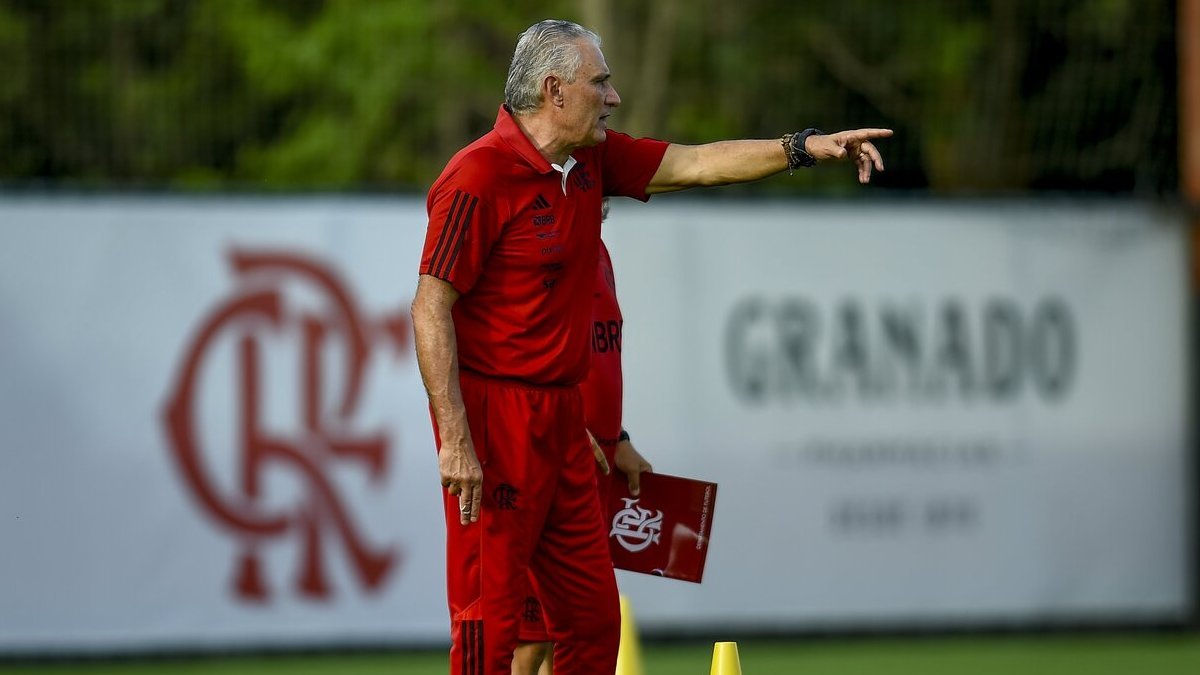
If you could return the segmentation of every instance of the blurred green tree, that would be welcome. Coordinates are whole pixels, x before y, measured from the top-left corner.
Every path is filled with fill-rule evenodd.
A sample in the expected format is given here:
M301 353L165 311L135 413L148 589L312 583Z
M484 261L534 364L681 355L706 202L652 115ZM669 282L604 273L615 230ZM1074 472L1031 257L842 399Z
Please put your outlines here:
M891 125L899 134L886 143L888 171L878 182L903 187L929 187L938 192L1011 192L1031 189L1172 192L1178 182L1173 150L1176 136L1175 101L1174 3L1166 0L1026 0L889 2L885 0L819 0L799 6L787 0L704 0L639 3L634 0L582 0L586 18L613 37L607 47L619 87L628 94L623 118L634 132L693 142L732 136L770 137L784 130L813 125L826 129ZM844 177L818 173L800 180L844 187Z
M888 168L877 184L947 193L1077 189L1153 193L1177 189L1173 2L1169 0L925 0L817 0L800 7L788 0L519 0L503 3L469 0L0 0L0 179L10 184L39 183L133 187L289 189L423 189L455 150L491 126L516 34L546 15L574 19L599 30L623 103L613 127L686 143L733 137L773 137L798 127L892 126L898 133L884 147ZM840 172L805 172L788 181L770 181L748 189L841 191L859 189Z
M239 151L236 174L239 180L283 187L301 185L363 186L414 185L429 181L456 149L491 125L502 94L504 74L515 36L523 29L529 8L478 0L329 0L301 13L289 3L249 0L222 18L222 26L257 107L270 112L276 123L268 133L248 140Z

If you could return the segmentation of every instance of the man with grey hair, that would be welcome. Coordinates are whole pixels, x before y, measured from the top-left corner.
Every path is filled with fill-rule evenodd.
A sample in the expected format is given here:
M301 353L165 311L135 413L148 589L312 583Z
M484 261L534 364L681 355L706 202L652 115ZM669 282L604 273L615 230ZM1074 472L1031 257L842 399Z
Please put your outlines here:
M599 249L601 201L604 196L625 196L645 201L655 193L751 181L825 160L852 159L864 184L883 163L871 140L892 135L889 129L863 129L826 135L812 128L772 140L740 140L688 146L632 137L607 129L607 118L621 104L595 34L573 23L548 19L529 28L518 39L495 129L454 155L430 190L427 204L430 218L412 310L418 361L431 406L446 516L449 609L452 627L451 673L508 674L525 604L524 579L531 569L555 651L555 670L561 675L613 673L621 623L618 599L595 482L594 462L578 385L588 373L591 330L591 296Z

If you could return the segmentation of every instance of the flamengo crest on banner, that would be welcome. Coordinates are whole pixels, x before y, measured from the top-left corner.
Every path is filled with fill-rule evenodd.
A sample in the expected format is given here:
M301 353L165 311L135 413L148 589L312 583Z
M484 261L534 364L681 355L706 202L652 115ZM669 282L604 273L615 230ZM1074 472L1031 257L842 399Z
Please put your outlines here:
M377 593L401 557L397 547L375 546L366 539L333 479L333 471L348 462L363 467L372 483L384 483L390 442L385 433L352 434L369 357L379 342L398 355L405 355L410 332L406 311L369 322L357 308L348 289L329 267L301 255L233 250L229 259L240 286L200 322L182 359L162 417L171 448L185 482L205 512L230 534L240 548L234 566L234 593L242 600L263 601L271 596L264 575L261 548L270 540L298 536L301 549L296 589L306 597L322 599L332 596L323 559L335 544L341 544L361 585ZM237 409L233 471L237 486L233 491L216 481L210 471L218 456L228 465L228 453L203 442L219 435L201 429L202 399L199 392L205 370L228 365L213 357L221 342L234 346L235 389L225 399ZM288 337L299 344L299 416L292 428L268 428L266 417L271 346ZM278 506L264 494L268 475L279 471L298 479L301 493L289 505ZM298 304L284 292L297 286L324 305L316 311L298 311ZM334 361L340 362L340 382L326 372ZM325 402L329 396L341 396L332 405Z

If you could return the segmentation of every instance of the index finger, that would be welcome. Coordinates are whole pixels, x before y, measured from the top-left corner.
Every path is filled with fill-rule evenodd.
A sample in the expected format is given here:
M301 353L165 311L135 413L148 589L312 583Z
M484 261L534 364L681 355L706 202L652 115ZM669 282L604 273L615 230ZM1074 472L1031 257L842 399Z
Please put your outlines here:
M874 128L869 128L865 129L860 129L843 132L846 134L845 138L848 142L855 143L861 143L872 139L885 138L892 136L894 132L892 129Z
M628 490L632 496L638 496L640 492L640 470L636 470L627 475Z
M470 522L477 522L479 518L482 496L482 482L471 485L471 497Z

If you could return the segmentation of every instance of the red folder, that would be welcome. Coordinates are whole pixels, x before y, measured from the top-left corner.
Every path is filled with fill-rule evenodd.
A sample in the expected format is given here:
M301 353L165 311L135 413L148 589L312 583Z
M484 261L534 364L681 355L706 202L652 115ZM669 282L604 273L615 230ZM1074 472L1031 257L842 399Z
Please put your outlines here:
M629 495L627 482L619 472L615 472L607 508L610 550L614 566L620 569L698 583L702 581L715 505L718 484L658 473L641 473L639 497Z

